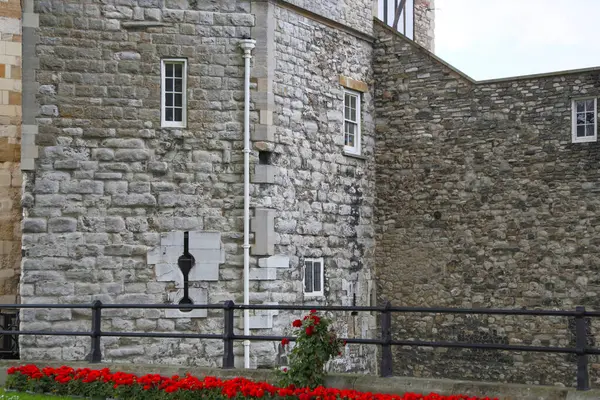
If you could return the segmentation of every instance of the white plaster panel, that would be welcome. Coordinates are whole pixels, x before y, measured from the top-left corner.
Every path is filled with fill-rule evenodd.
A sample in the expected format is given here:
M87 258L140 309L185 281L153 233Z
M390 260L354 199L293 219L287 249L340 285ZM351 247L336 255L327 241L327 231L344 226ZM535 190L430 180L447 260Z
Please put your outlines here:
M273 317L269 315L259 315L255 316L251 316L249 322L250 329L272 329L273 325Z
M155 268L156 280L159 282L183 282L183 275L181 271L177 265L169 264L156 264Z
M219 250L221 247L221 232L189 232L189 247L191 253L193 249L194 250L202 250L206 249Z
M265 258L261 258L258 263L259 267L264 268L289 268L290 262L289 256L284 255L280 253L279 255L275 255Z
M219 281L219 263L200 263L196 262L196 263L190 272L188 278L190 282L203 281Z
M207 309L199 309L188 312L183 312L178 309L166 309L166 318L207 318ZM189 296L192 300L194 304L208 304L208 295L206 289L198 288L189 288ZM173 291L168 293L168 301L172 304L178 304L182 298L184 292L182 288L181 290Z
M189 251L193 256L197 265L199 263L208 264L214 263L218 264L224 262L224 252L219 248L217 249L190 249Z

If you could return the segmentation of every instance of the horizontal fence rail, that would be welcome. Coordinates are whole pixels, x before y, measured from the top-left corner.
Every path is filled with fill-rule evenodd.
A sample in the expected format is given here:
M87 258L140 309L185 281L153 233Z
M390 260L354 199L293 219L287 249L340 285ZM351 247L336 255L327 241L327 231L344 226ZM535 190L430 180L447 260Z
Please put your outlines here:
M183 307L176 304L104 304L98 300L90 304L0 304L0 310L43 309L91 309L91 331L68 331L0 330L0 335L77 336L87 336L91 338L91 351L88 357L90 362L99 364L102 360L101 345L101 337L126 337L221 340L224 345L222 369L234 369L234 342L243 340L256 341L280 341L285 338L295 342L295 337L271 335L235 335L234 312L238 310L309 311L375 312L380 314L380 337L376 339L346 338L340 339L350 344L376 345L381 346L380 374L383 378L393 376L392 357L392 346L474 349L523 352L576 354L577 358L577 390L589 390L588 355L600 355L600 349L587 346L587 330L585 318L600 317L600 311L586 311L584 307L577 307L574 311L489 309L435 308L413 307L394 307L388 302L382 307L320 306L300 305L245 305L227 301L221 304L187 304ZM406 340L392 340L392 317L393 313L402 314L429 313L438 314L509 315L517 316L570 317L575 319L575 347L563 347L436 341ZM183 309L189 310L202 309L223 311L223 334L128 332L118 332L102 331L102 310L109 309Z

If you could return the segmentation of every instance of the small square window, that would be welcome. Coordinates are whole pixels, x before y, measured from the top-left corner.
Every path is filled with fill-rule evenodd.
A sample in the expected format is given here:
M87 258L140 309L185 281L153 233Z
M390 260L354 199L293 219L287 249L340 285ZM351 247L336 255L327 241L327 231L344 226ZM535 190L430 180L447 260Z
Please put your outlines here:
M348 90L344 90L344 151L353 154L360 154L361 148L361 139L360 135L361 131L361 105L360 100L361 98L360 93Z
M187 60L183 59L165 59L161 61L161 127L169 127L182 128L186 127L187 111Z
M597 102L596 98L591 98L589 99L577 99L573 100L572 109L572 143L589 142L593 142L597 141Z
M324 295L323 285L324 287L324 272L323 259L305 259L304 262L303 281L304 293L306 297L319 297Z

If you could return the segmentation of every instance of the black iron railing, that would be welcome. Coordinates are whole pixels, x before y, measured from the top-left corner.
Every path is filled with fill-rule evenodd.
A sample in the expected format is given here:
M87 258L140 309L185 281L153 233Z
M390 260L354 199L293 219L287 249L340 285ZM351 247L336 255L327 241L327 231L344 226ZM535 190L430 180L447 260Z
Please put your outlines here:
M223 340L224 349L222 369L234 369L234 343L241 340L258 341L279 341L285 338L294 341L294 337L266 335L239 335L234 333L234 311L239 310L275 310L306 311L314 309L318 311L371 312L379 312L381 334L378 339L343 338L348 344L381 345L380 374L383 378L393 376L392 355L392 346L432 347L493 350L523 352L554 353L572 354L577 356L577 390L589 390L588 355L600 355L600 349L587 346L587 333L586 318L600 317L600 311L586 311L584 307L577 307L575 311L532 310L482 309L400 307L394 307L388 302L382 307L311 306L307 305L244 305L226 301L222 304L185 304L185 310L203 309L212 310L219 309L223 310L223 334L136 332L121 332L101 331L102 309L181 309L182 305L150 304L104 304L98 300L90 304L34 304L0 305L0 309L92 309L92 324L91 331L41 331L2 329L0 335L87 336L91 338L91 351L87 361L98 363L102 362L101 345L101 337L177 338L182 339L202 339ZM575 319L575 347L529 346L525 345L409 340L394 340L391 333L393 313L406 314L425 313L450 314L499 315L553 317L569 317Z

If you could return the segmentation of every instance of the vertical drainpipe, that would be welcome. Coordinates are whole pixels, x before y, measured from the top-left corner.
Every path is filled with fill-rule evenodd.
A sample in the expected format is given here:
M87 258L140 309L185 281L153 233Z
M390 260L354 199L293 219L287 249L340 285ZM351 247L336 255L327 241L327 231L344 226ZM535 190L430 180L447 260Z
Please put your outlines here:
M249 305L249 292L250 288L249 275L249 256L250 244L249 240L250 230L250 167L249 163L250 149L250 65L252 56L251 53L255 47L256 41L251 39L244 39L239 43L244 52L245 69L244 86L245 95L244 118L244 216L244 242L243 246L244 254L244 304ZM244 368L250 369L250 340L244 340ZM250 336L249 321L249 310L244 309L244 336Z

